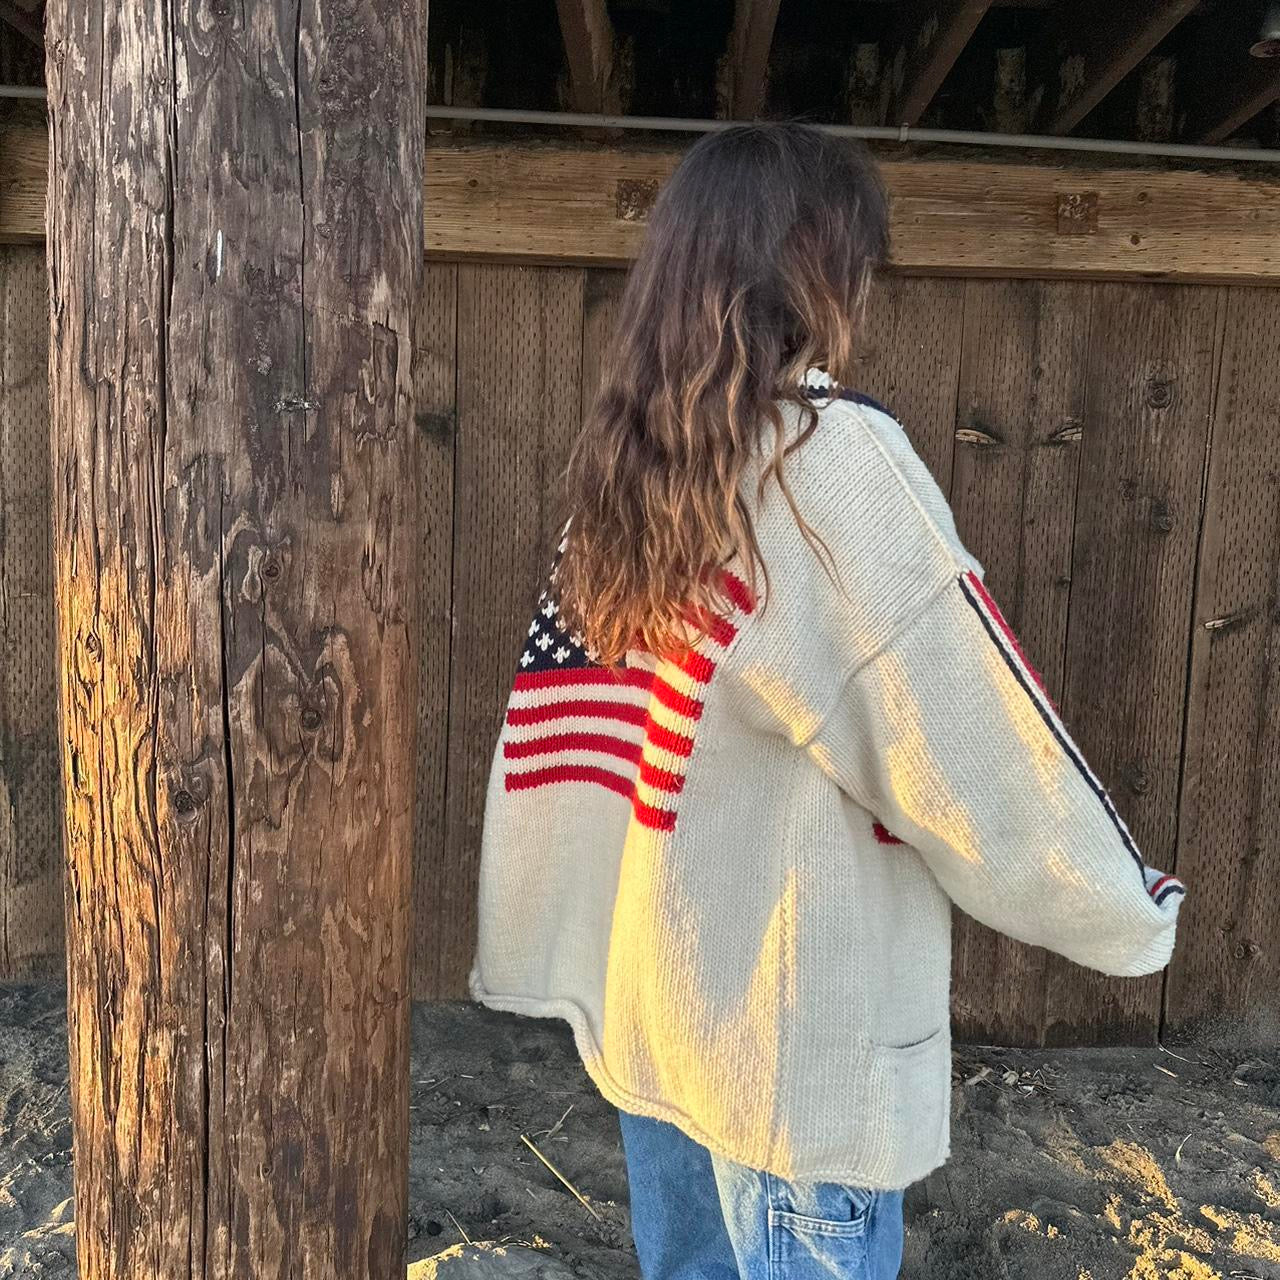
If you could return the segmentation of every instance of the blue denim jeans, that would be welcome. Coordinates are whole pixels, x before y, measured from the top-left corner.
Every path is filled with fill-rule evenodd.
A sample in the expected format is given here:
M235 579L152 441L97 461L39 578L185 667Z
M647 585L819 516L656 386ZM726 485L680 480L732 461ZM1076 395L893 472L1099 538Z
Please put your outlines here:
M666 1122L619 1113L630 1186L632 1229L644 1280L893 1280L898 1275L903 1247L903 1192L871 1192L830 1183L791 1183L718 1157Z

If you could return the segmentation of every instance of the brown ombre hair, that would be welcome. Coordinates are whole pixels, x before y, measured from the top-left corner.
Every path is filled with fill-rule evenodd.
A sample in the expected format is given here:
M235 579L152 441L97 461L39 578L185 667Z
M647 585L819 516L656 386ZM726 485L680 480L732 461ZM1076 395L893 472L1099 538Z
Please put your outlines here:
M720 568L736 558L758 597L769 585L753 522L754 501L741 491L744 475L755 460L763 460L756 500L771 477L778 483L807 538L815 542L785 482L784 459L814 430L818 418L804 392L805 371L821 367L836 384L850 386L858 328L871 275L887 253L887 207L879 177L867 152L859 145L797 123L738 126L706 136L690 150L655 203L645 240L624 292L601 390L571 457L568 478L570 529L557 577L564 612L582 631L599 661L615 665L634 646L665 656L683 653L697 638L701 620L731 607ZM788 442L781 404L793 403L809 414L802 433Z

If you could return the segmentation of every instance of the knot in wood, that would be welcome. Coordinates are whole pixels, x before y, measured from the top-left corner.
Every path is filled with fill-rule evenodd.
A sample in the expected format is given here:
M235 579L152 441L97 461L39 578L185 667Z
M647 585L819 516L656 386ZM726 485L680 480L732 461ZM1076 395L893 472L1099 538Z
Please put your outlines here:
M1150 523L1152 528L1159 532L1168 532L1173 529L1174 519L1166 502L1162 500L1157 500L1152 503L1150 514Z
M262 564L260 571L260 576L268 582L275 582L280 576L282 571L279 561L272 557L267 557Z
M1144 399L1148 407L1154 410L1164 410L1172 405L1174 398L1174 385L1171 380L1163 378L1150 378L1146 384Z
M184 788L178 790L173 797L174 810L181 816L189 816L197 810L197 801L194 795L188 790Z
M322 722L323 718L319 710L311 707L304 709L301 715L301 723L303 728L309 732L313 732L319 728Z
M102 648L101 643L95 632L90 632L87 636L84 643L85 648L91 657L100 658Z

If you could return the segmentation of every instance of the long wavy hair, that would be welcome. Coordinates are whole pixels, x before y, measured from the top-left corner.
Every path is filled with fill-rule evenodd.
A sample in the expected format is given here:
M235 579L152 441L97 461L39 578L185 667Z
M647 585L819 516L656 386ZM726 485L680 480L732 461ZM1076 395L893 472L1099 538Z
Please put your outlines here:
M879 176L864 147L801 124L739 126L707 135L689 151L656 202L643 246L624 290L601 390L573 451L568 474L569 533L557 576L563 611L578 625L599 662L617 665L634 646L665 657L685 653L710 619L733 606L723 568L733 560L756 598L767 597L768 573L757 541L753 512L769 481L777 482L807 539L820 551L787 485L784 461L816 428L817 418L805 393L805 372L821 367L835 384L851 385L857 337L870 279L888 251L887 206ZM788 441L782 404L800 407L802 430ZM761 461L755 493L743 479Z

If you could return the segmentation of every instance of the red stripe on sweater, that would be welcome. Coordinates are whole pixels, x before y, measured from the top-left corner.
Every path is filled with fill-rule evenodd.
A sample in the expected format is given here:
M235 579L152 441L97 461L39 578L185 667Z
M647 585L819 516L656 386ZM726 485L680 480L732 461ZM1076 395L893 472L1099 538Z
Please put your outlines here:
M685 781L683 776L653 765L650 761L642 759L640 764L639 778L641 782L656 790L672 793L678 793L682 791Z
M878 820L873 823L873 834L878 842L885 845L903 845L905 842L891 833Z
M756 604L755 599L747 584L735 575L726 571L723 576L723 585L730 599L738 610L748 615L752 614L755 610Z
M1152 885L1149 891L1150 896L1154 897L1158 895L1159 891L1169 883L1175 881L1176 877L1170 874L1165 874Z
M532 707L512 707L507 714L507 723L513 726L537 724L561 718L596 718L616 720L642 726L647 720L646 708L636 705L604 700L570 699L564 701L544 704Z
M515 691L534 690L579 685L602 685L648 689L652 680L652 672L642 668L628 668L620 670L612 668L588 667L517 674L514 685Z
M661 704L679 715L692 720L699 720L702 714L703 706L701 701L681 693L660 677L655 677L652 687L652 694Z
M506 774L505 785L507 791L519 791L558 783L583 782L598 784L628 799L634 795L634 787L631 780L601 767L582 765L559 765L543 769L511 773Z
M667 832L674 830L677 815L674 811L647 804L637 798L631 781L606 769L582 765L563 765L545 769L506 774L505 785L507 791L521 791L562 783L583 782L602 786L630 801L637 821L647 828Z
M975 573L971 571L964 575L979 596L987 610L1008 642L1020 663L1048 699L1048 695L1043 678L1037 669L1028 660L1015 634L993 599Z
M683 672L701 683L709 683L715 670L716 664L710 659L701 654L694 652L689 652L676 665Z
M646 737L649 743L658 749L686 759L691 755L694 743L691 737L674 732L650 718L646 726Z
M659 808L645 804L637 799L633 799L633 810L635 818L641 825L657 830L669 832L675 828L677 814L673 811Z
M719 617L712 617L705 620L702 628L713 642L723 647L728 647L737 634L737 628L726 619Z
M605 734L572 732L547 735L522 741L509 741L504 744L504 757L508 759L522 759L537 755L573 750L592 751L616 756L639 764L642 754L641 744Z

